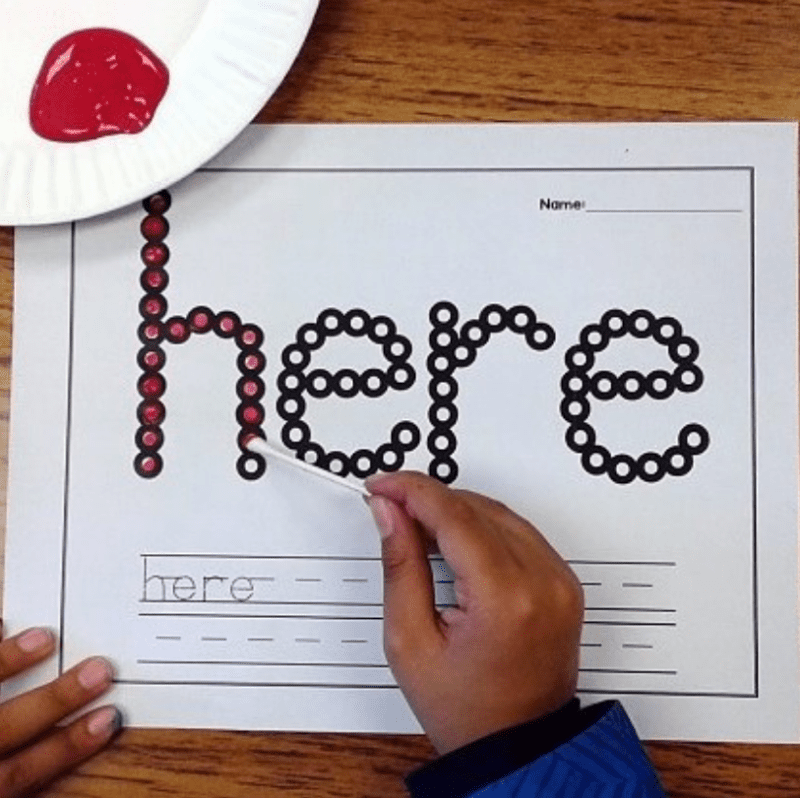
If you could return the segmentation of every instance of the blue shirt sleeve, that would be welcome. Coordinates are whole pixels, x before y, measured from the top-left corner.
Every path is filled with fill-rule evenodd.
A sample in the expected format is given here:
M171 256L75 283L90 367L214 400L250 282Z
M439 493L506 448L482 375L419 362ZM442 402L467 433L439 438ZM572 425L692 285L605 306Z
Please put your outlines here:
M552 718L548 718L508 730L472 744L418 771L407 779L409 790L416 798L567 798L667 798L665 793L628 717L619 702L604 702L582 711L566 708ZM521 762L526 743L531 756ZM556 743L547 751L546 738ZM469 761L469 775L466 779L464 764ZM564 740L566 729L576 733Z
M571 740L516 771L471 794L483 798L496 798L532 796L543 798L588 798L594 796L605 798L667 798L653 768L637 737L635 730L620 704L615 704L594 724Z

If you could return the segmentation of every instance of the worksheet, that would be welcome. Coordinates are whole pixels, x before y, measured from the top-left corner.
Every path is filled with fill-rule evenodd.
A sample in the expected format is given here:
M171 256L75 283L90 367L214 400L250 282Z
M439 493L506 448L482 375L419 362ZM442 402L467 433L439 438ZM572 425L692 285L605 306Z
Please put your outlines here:
M114 696L132 725L253 729L417 732L418 726L390 672L382 648L382 578L379 541L368 509L358 494L246 449L255 434L295 457L356 482L376 472L410 468L499 499L532 521L573 566L584 587L586 604L579 689L583 703L618 697L646 739L800 741L797 614L798 467L797 130L794 124L513 125L369 125L252 127L215 161L181 183L116 213L69 225L16 231L11 464L4 608L7 632L48 623L59 633L59 652L53 663L11 686L23 690L96 653L110 656L118 672ZM456 602L447 562L432 556L436 601L442 608Z

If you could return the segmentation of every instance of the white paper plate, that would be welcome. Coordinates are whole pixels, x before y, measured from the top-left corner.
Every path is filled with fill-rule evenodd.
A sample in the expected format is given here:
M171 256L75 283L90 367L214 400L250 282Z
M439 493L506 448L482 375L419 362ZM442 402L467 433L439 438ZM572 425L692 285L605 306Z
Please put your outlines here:
M253 118L280 83L297 55L320 0L136 0L132 3L110 0L0 0L0 224L6 225L56 223L98 214L134 202L183 178L223 149ZM31 90L47 51L57 40L72 31L96 27L118 28L141 40L168 65L171 83L149 127L136 135L116 135L80 143L51 142L36 135L30 127L28 109Z

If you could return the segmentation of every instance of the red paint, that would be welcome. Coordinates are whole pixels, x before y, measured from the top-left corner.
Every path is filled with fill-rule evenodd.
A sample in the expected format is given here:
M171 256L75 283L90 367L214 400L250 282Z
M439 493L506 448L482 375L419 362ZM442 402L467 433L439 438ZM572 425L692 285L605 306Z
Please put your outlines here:
M158 316L163 314L166 309L166 303L160 299L154 297L147 300L144 305L145 314L149 316Z
M251 433L247 433L242 436L240 432L239 441L239 445L242 450L246 450L250 442L257 437L261 437Z
M155 324L150 324L145 327L144 332L145 337L149 340L155 340L159 338L161 331L159 325Z
M148 447L152 447L156 445L159 441L160 437L156 432L152 431L146 431L142 436L142 441L144 445Z
M148 456L141 460L141 465L142 471L146 474L152 474L156 471L157 464L156 460L152 456Z
M261 360L259 356L254 354L249 354L244 359L244 365L247 370L252 371L260 370Z
M246 423L250 425L259 425L263 419L262 413L258 407L250 406L246 406L242 413L243 418Z
M163 239L167 236L169 230L167 220L163 217L154 215L145 217L141 224L140 228L142 234L148 241L157 242Z
M147 270L144 275L144 279L148 287L154 290L157 290L163 287L166 283L167 278L164 272L152 270Z
M171 198L168 192L163 191L153 195L144 201L144 208L151 214L162 215L168 211L171 204Z
M160 375L155 375L146 377L140 380L139 391L142 396L146 398L158 398L163 395L166 386L164 378Z
M142 251L142 259L147 265L159 267L164 266L168 258L169 253L167 248L164 244L158 243L150 243L145 245Z
M121 133L138 133L148 126L168 87L169 75L167 67L153 52L137 39L121 31L101 28L93 28L74 32L57 41L47 54L35 83L30 100L30 123L35 132L46 139L65 142L78 142Z
M157 425L163 422L165 415L165 409L163 404L157 400L147 400L140 407L142 420L145 424L152 425Z
M172 342L181 343L188 339L190 333L190 329L185 320L179 318L177 319L173 319L168 322L168 334Z
M159 369L163 367L163 355L156 351L151 350L146 352L143 357L144 362L147 367L153 370Z
M203 333L211 329L212 321L208 313L202 310L197 310L191 313L190 312L189 322L191 327L194 332Z
M236 327L235 320L229 316L221 316L219 322L219 327L223 333L230 333L234 331Z

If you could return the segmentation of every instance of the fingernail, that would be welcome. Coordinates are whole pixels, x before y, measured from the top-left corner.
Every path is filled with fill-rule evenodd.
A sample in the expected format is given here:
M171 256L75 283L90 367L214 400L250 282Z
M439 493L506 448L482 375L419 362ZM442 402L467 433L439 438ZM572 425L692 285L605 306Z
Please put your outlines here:
M89 719L87 724L87 728L90 734L94 736L110 736L117 732L121 727L122 723L122 715L116 707L105 707L94 713Z
M88 660L80 669L77 675L78 680L82 687L88 690L97 688L102 685L110 683L112 676L110 665L104 660L100 658Z
M49 630L42 628L35 628L26 631L17 639L17 644L21 650L27 653L32 653L50 647L53 641L53 635Z
M370 491L380 482L388 475L383 472L378 472L368 476L364 480L364 486Z
M382 539L388 538L393 532L393 516L391 507L389 501L379 496L374 496L368 502L381 538Z

